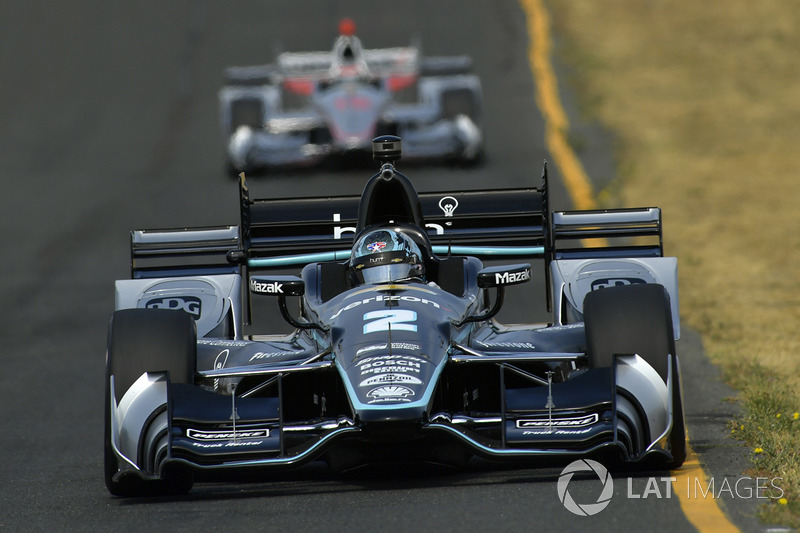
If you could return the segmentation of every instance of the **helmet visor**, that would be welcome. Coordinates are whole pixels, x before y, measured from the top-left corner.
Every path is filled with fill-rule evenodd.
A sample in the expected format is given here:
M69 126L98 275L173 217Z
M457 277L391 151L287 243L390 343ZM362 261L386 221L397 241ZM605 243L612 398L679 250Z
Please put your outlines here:
M357 276L362 277L363 283L370 284L388 283L405 280L413 277L412 270L417 271L416 265L406 263L398 263L394 264L384 265L365 268L357 272Z

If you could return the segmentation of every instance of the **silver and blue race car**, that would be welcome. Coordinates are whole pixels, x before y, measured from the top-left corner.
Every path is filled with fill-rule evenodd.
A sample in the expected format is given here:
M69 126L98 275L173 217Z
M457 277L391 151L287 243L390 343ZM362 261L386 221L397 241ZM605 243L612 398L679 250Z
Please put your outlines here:
M401 154L401 139L383 135L372 142L381 170L367 181L361 196L251 199L243 174L239 184L240 224L210 228L132 231L132 276L116 282L115 310L109 326L105 389L105 481L112 495L189 491L195 480L290 468L324 460L337 472L384 461L425 461L459 467L473 457L538 464L592 457L612 467L675 468L685 460L685 433L676 342L679 334L676 257L663 257L661 213L658 208L549 212L546 165L540 186L484 191L417 192L410 180L393 166ZM504 324L496 320L506 291L533 278L532 261L541 262L551 316L547 323ZM266 303L280 323L265 321L257 310Z
M404 139L406 161L447 161L470 164L480 161L483 151L481 116L482 97L480 79L471 72L471 59L466 56L442 57L423 57L418 46L364 50L351 20L345 18L331 52L281 52L274 64L227 68L225 74L225 85L219 93L220 117L229 169L234 172L304 167L332 161L347 164L367 160L362 153L368 153L374 136L384 134L400 135Z

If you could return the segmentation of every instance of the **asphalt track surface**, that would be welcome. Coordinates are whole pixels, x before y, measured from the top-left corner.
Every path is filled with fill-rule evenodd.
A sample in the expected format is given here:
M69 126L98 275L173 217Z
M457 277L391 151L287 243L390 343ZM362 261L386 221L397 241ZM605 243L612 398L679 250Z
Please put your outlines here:
M473 189L538 184L542 161L550 157L544 147L542 119L534 101L523 12L515 1L408 1L393 3L343 1L230 1L112 2L96 0L65 4L36 0L0 7L0 203L3 311L0 386L0 531L190 531L227 528L243 531L417 530L614 531L692 531L677 498L628 498L625 492L644 493L647 477L615 477L614 497L604 511L592 518L573 516L559 501L555 487L561 468L501 468L478 462L459 472L438 472L427 468L375 469L341 478L313 467L298 473L236 483L197 485L189 495L165 499L115 499L107 493L102 481L103 373L107 321L113 310L113 280L129 276L128 237L130 229L237 223L236 185L224 172L215 98L225 65L268 63L277 50L323 50L331 46L340 17L353 16L365 47L403 46L416 35L429 55L470 54L484 83L487 162L477 169L423 168L407 171L419 190ZM687 331L679 346L684 367L687 414L693 444L715 477L737 478L745 466L743 449L728 437L725 424L733 408L723 400L728 394L703 356L698 338ZM326 173L282 174L249 180L254 196L359 193L371 169ZM574 133L584 137L581 158L597 188L613 177L609 140L601 131L574 121ZM540 287L509 302L504 316L544 320ZM761 529L752 517L754 500L734 499L722 503L743 530ZM594 502L601 489L596 476L570 482L569 490L576 502ZM554 209L571 208L556 169L552 169Z

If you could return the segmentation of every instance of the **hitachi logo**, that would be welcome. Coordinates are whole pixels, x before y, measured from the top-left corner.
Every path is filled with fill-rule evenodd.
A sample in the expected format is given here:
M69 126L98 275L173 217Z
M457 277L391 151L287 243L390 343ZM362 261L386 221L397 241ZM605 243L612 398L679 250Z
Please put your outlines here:
M264 283L251 279L250 282L251 291L256 293L269 294L283 294L283 289L282 291L283 284L278 282Z
M495 273L495 280L496 284L500 285L516 283L530 280L530 271L531 270L527 269L521 272L511 272Z

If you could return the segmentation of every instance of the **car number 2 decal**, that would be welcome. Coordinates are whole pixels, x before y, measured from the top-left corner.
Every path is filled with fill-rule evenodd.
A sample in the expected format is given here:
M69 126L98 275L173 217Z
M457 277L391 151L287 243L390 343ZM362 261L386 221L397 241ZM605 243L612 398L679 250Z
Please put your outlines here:
M397 309L395 310L381 310L368 312L363 315L365 323L363 330L364 334L393 330L417 331L417 326L412 322L416 322L417 316L416 312L408 310Z

